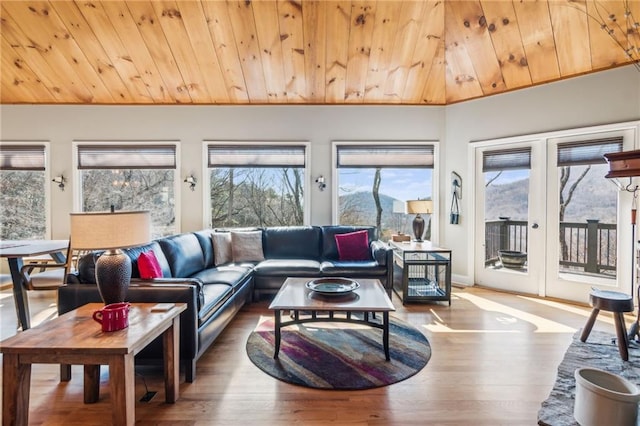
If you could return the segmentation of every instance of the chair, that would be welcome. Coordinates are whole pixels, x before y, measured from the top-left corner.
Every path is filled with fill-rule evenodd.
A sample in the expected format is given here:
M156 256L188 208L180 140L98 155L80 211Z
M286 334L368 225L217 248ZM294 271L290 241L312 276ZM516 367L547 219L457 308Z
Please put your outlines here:
M24 265L20 270L23 286L28 290L54 290L63 285L72 263L71 247L69 244L65 257L65 263L52 263L48 258L41 261L34 261Z

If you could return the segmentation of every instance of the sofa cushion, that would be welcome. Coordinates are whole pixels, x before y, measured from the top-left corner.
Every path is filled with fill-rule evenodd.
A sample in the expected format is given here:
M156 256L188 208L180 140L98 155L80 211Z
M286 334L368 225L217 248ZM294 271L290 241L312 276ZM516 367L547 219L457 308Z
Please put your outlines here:
M230 285L221 283L216 283L214 284L208 284L203 286L204 298L204 302L198 313L199 321L200 324L204 323L211 316L233 295L233 289Z
M322 226L322 260L339 260L339 255L335 239L335 235L340 234L349 233L362 230L367 230L368 234L368 239L370 242L378 240L377 232L377 228L372 226L350 226L336 225L332 226Z
M188 277L204 269L204 255L197 237L192 233L185 233L171 236L158 240L159 243L171 269L172 276L183 278Z
M192 278L196 278L203 282L205 285L213 283L222 283L234 286L239 284L251 273L252 269L248 267L232 265L226 265L217 267L206 269L193 275Z
M370 260L372 261L323 261L321 265L321 272L322 276L339 277L383 277L387 274L387 270L386 266L380 266L376 261Z
M231 231L231 236L233 259L234 263L247 262L259 262L264 260L264 255L262 241L262 231L240 232Z
M140 275L140 278L145 279L161 278L163 277L161 268L153 250L141 253L138 258L138 267Z
M194 232L194 234L198 240L202 249L204 257L204 267L209 268L214 266L214 256L212 240L211 236L214 230L208 229L203 230Z
M368 231L363 230L350 233L338 234L335 237L337 247L339 255L339 260L345 261L352 260L369 260L371 257L369 251Z
M319 261L307 259L267 259L257 264L254 269L256 275L261 276L281 276L285 277L290 276L319 276L321 270Z
M273 227L265 228L263 232L263 237L264 255L266 259L311 259L316 260L320 259L321 249L321 228L314 226L287 226L285 227Z
M211 236L213 246L214 256L214 266L217 266L233 262L233 256L231 242L231 232L214 232Z
M129 248L122 250L130 257L132 264L132 278L140 278L140 274L138 266L138 258L140 254L144 252L153 251L160 266L164 278L169 278L173 277L172 272L167 259L164 254L157 240L148 244Z

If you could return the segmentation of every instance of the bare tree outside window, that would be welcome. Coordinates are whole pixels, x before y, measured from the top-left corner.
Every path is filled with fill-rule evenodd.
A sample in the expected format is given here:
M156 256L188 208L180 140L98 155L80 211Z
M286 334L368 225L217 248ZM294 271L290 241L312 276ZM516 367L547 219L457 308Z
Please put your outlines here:
M304 169L300 167L280 168L265 167L245 168L210 168L210 189L212 227L222 227L281 226L302 225L304 221Z
M149 210L152 218L152 236L159 237L176 233L175 214L175 198L174 189L175 169L136 169L114 170L95 169L93 170L82 170L81 176L82 182L82 204L84 212L103 211L109 211L112 205L115 210Z
M577 187L591 169L591 165L587 165L581 172L577 178L569 185L572 167L570 166L566 166L560 167L559 208L559 221L562 223L565 219L565 212L572 200ZM561 248L561 259L568 260L569 258L569 252L566 234L561 232L559 236L559 240Z
M382 208L380 200L380 195L379 193L381 181L381 170L379 167L375 169L375 173L373 183L372 193L375 204L376 212L376 218L375 223L378 230L378 235L382 235L382 224L381 222L383 209Z
M0 170L0 239L6 240L27 239L41 239L46 238L45 178L45 171L5 170Z
M559 239L560 249L559 258L560 270L565 272L595 274L602 276L615 277L617 267L617 189L603 177L608 172L608 164L590 164L559 167Z

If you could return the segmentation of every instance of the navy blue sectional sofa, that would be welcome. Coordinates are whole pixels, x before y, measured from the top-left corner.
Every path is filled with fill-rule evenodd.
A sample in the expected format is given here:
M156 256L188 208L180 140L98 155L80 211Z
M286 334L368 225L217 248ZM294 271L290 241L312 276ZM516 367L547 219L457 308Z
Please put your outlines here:
M128 292L127 301L134 303L186 302L188 308L181 316L180 345L180 358L185 370L186 382L192 382L195 378L196 361L215 340L245 303L266 294L275 294L287 277L342 277L379 279L390 295L393 281L392 250L384 243L378 240L377 229L373 227L329 226L297 226L293 227L271 227L260 229L263 259L254 261L232 262L216 265L212 236L217 230L205 230L174 235L155 240L149 244L124 250L132 262L132 282ZM65 285L58 289L58 313L63 314L91 302L101 302L93 271L93 255L80 259L77 272L70 274ZM366 260L339 260L335 235L367 230L370 249ZM164 277L147 280L141 280L137 263L139 254L151 250L155 253ZM136 357L137 362L158 361L162 355L159 338Z

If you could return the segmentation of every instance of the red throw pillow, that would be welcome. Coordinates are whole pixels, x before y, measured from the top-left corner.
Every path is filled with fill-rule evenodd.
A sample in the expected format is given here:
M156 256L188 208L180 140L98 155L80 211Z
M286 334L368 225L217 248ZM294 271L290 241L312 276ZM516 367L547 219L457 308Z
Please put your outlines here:
M141 253L138 258L138 267L140 278L145 279L162 278L163 274L161 268L157 259L154 252L152 250L150 251Z
M339 260L370 260L369 250L368 231L363 230L350 233L340 234L335 234L335 239L339 255Z

